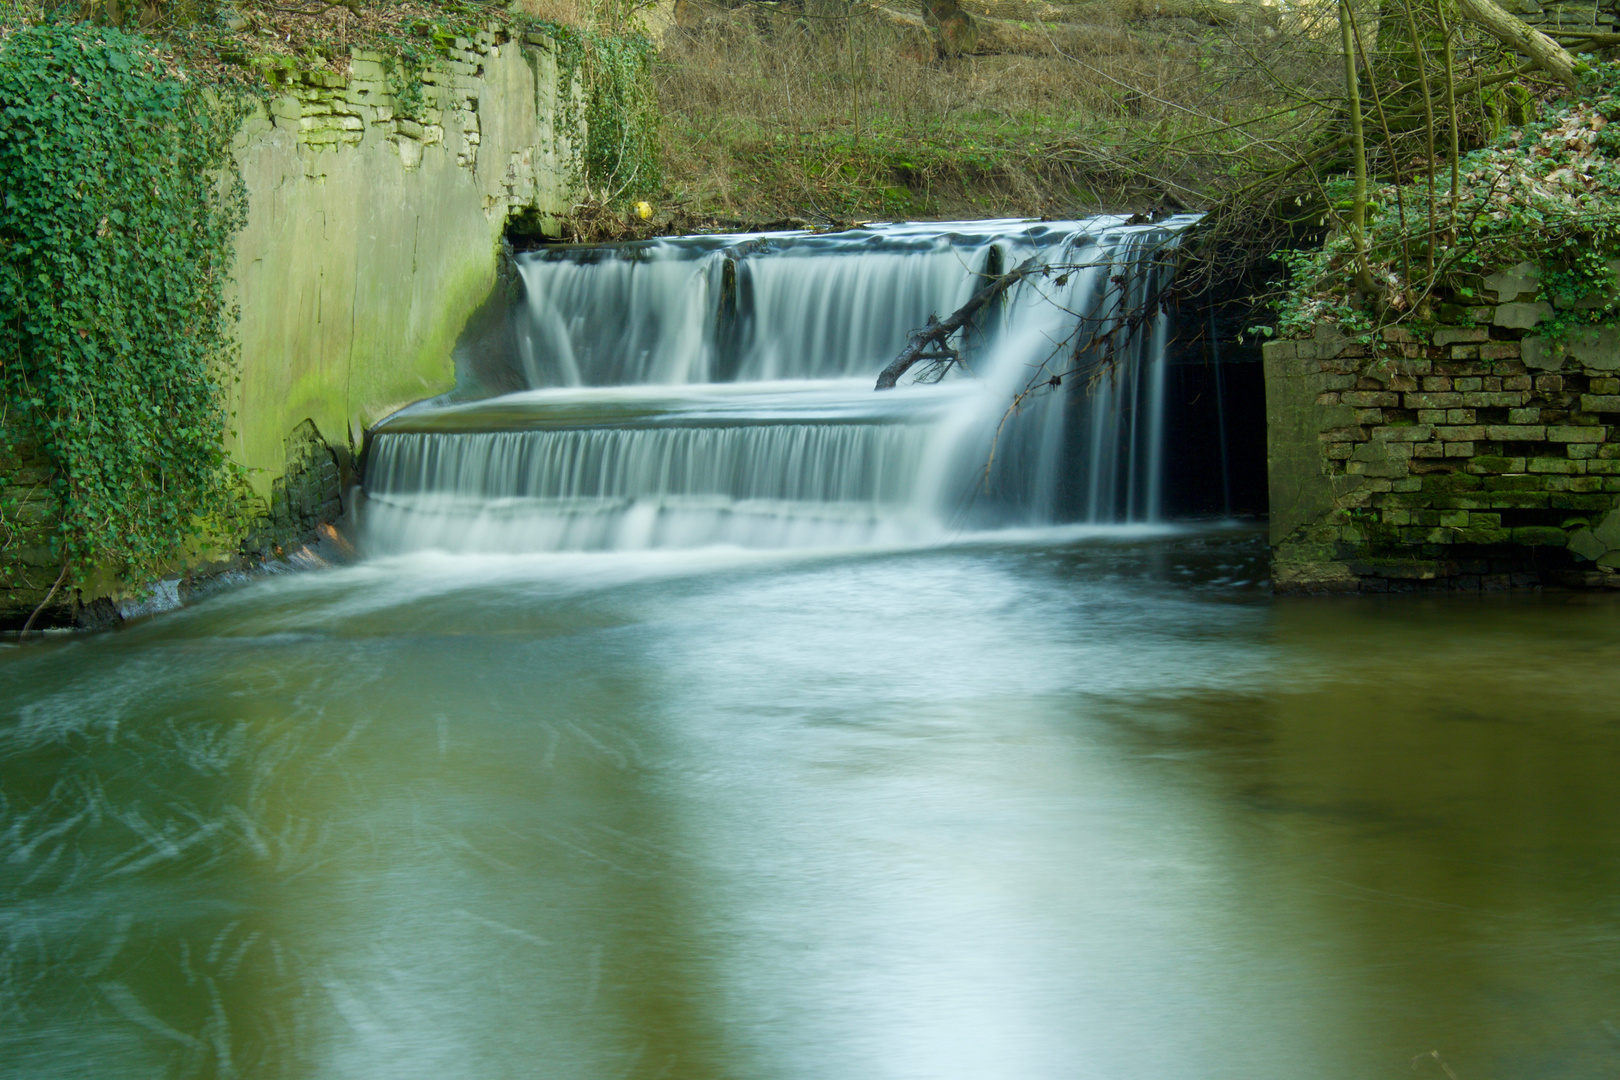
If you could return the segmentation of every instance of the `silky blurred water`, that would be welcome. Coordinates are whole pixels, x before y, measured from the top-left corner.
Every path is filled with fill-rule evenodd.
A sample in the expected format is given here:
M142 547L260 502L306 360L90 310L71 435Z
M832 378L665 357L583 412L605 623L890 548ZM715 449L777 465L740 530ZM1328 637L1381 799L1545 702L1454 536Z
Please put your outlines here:
M1272 600L1254 533L1141 529L1008 536L923 550L809 555L707 551L500 557L412 555L263 581L122 631L0 648L0 1070L8 1078L551 1078L1337 1080L1385 1077L1611 1077L1620 1071L1620 614L1611 600L1579 596Z

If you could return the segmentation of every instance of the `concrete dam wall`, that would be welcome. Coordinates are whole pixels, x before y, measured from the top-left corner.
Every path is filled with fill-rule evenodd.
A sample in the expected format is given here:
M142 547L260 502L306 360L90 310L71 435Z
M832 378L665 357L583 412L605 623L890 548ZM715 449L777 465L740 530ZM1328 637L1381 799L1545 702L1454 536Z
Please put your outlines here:
M236 137L235 152L248 197L248 221L237 238L232 297L238 309L238 365L227 388L232 419L226 450L243 467L254 495L242 539L194 555L176 574L274 550L336 516L339 487L367 426L403 405L444 392L454 384L454 345L463 328L496 286L502 237L513 217L546 229L576 201L585 131L578 85L559 67L557 46L542 34L509 35L494 29L441 45L435 61L411 73L383 53L354 50L347 78L327 71L273 70L274 94L250 113ZM60 514L48 483L50 463L29 446L10 438L0 449L0 470L21 491L0 562L0 623L20 621L45 598L61 564L49 545ZM126 583L105 572L53 600L57 622L94 603L139 604Z

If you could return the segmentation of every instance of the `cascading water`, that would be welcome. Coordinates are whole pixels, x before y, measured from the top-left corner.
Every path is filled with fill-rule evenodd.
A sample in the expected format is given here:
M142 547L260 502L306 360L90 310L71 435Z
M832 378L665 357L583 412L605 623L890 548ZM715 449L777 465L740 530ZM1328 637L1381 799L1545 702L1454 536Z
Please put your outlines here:
M994 222L873 227L843 233L697 237L543 251L519 257L526 301L519 315L517 364L529 390L477 402L417 406L376 431L366 477L366 536L374 550L541 551L702 547L815 547L926 542L958 529L1054 523L1153 521L1159 516L1164 417L1166 321L1155 300L1166 279L1161 253L1190 218L1143 226L1107 216L1078 223ZM874 378L929 318L950 315L991 277L1031 260L1061 268L1020 282L973 327L960 367L936 383L905 381L893 391L874 393Z

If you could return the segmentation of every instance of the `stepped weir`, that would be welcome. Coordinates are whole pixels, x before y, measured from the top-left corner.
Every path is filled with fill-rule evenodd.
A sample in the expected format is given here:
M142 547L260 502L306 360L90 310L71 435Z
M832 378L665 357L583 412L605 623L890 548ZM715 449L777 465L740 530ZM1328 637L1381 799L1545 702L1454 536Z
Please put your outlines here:
M1103 217L1068 223L994 222L879 226L844 232L686 237L614 245L559 247L518 256L522 284L506 381L524 388L490 398L433 402L398 413L375 432L365 476L367 541L374 551L542 552L738 546L772 548L922 544L963 531L1065 523L1152 523L1164 518L1170 319L1158 301L1172 274L1165 256L1192 217L1145 225ZM960 364L945 371L915 370L893 391L874 393L874 380L916 330L958 309L989 280L1030 260L1058 269L1018 282L969 329Z

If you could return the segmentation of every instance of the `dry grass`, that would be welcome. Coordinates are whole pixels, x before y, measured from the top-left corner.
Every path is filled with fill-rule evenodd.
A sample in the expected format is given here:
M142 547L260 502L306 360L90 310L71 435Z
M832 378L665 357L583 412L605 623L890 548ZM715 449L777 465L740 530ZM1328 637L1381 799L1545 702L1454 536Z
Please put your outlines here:
M980 54L941 60L920 20L898 10L859 6L853 19L813 21L759 9L695 9L686 1L686 19L663 36L657 79L667 125L665 143L666 202L698 216L745 221L1061 215L1204 201L1232 148L1219 139L1174 143L1179 136L1270 108L1279 96L1254 59L1298 68L1265 20L1220 27L1188 5L1171 19L1140 19L1141 0L1102 0L1061 6L1037 0L969 0L981 28ZM1058 13L1065 21L1001 18Z
M577 0L521 0L518 6L523 13L541 20L568 26L584 26L588 13L586 7Z

